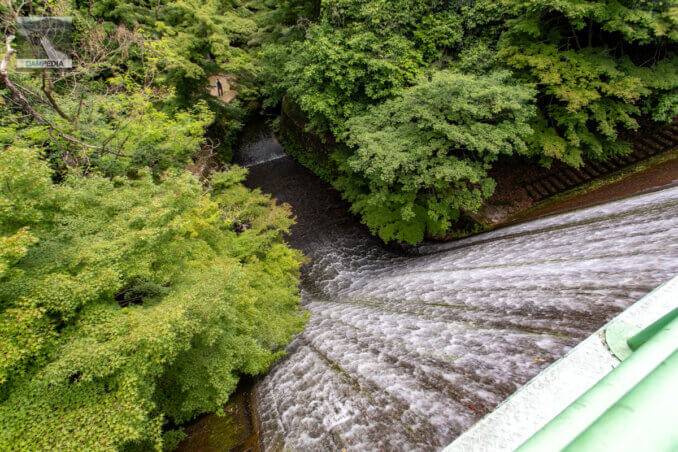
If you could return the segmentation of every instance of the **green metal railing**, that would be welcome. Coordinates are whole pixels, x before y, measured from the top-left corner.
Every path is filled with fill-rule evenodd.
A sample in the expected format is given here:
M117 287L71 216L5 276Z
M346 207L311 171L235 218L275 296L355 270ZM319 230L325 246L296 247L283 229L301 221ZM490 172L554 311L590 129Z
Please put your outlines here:
M566 447L565 452L636 451L674 451L678 449L678 406L676 402L678 387L678 351L676 351L664 361L609 409Z
M661 318L627 340L627 344L631 350L635 351L663 328L677 318L678 318L678 308L675 308L673 311ZM677 304L678 300L676 300Z
M678 450L678 307L626 341L633 353L619 365L518 448L519 452L562 450L570 452L579 451L633 450L658 452Z

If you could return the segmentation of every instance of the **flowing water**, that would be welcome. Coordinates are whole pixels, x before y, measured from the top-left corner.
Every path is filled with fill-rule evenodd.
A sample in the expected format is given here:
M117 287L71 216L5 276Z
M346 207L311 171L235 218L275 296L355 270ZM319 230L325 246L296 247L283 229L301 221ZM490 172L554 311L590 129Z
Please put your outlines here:
M460 241L421 247L421 256L403 256L382 246L351 216L335 191L287 156L267 132L241 148L235 159L251 167L248 183L291 205L298 220L288 241L312 259L302 270L302 303L312 316L305 332L298 335L288 349L288 353L254 389L261 424L260 443L264 450L439 450L523 384L633 302L678 272L678 187L674 187L604 205L513 226Z

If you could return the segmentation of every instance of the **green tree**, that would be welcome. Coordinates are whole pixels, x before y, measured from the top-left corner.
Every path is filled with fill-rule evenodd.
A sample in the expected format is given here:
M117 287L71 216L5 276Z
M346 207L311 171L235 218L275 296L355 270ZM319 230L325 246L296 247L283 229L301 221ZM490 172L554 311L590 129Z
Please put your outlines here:
M205 130L214 119L214 115L203 101L197 102L190 108L180 109L170 106L173 98L173 90L163 90L162 96L139 86L133 82L125 84L121 78L113 78L105 85L109 92L101 95L98 89L79 83L74 86L80 96L52 94L66 118L47 105L35 105L34 110L45 120L44 124L18 119L18 115L13 115L5 119L8 128L4 134L0 131L0 146L20 142L27 146L40 145L53 166L63 172L69 167L77 167L84 172L98 172L110 176L122 175L140 168L149 167L157 174L166 170L185 168L200 149L206 145ZM25 76L21 81L29 89L38 90L40 81Z
M421 78L416 85L403 91L400 96L369 109L365 114L351 118L347 123L346 143L353 149L347 154L338 156L341 171L345 174L334 183L352 203L352 211L361 215L365 224L385 241L394 240L412 243L420 242L426 234L439 234L445 232L464 210L475 211L486 197L492 194L495 185L485 172L499 155L528 154L526 139L532 132L529 124L534 114L533 91L513 82L506 72L496 72L486 76L479 76L443 71L436 72L429 78Z
M289 208L275 207L268 197L244 188L240 183L247 171L236 168L212 176L208 191L189 173L164 174L155 183L149 172L140 170L136 179L69 175L62 184L52 185L49 169L34 150L9 146L0 155L0 240L4 245L0 260L0 442L3 450L114 450L134 445L149 449L162 447L162 429L168 420L179 424L200 413L214 411L229 398L241 374L261 374L282 353L292 334L300 330L305 320L298 307L298 271L302 256L282 243L282 235L292 223Z
M74 15L77 68L67 73L21 73L13 69L11 52L2 56L0 134L0 450L159 450L175 445L182 432L169 429L204 413L218 411L234 390L241 375L263 373L283 352L292 335L302 329L307 316L299 309L298 278L302 256L282 241L293 222L289 208L241 185L247 170L233 167L200 180L186 170L198 155L211 155L213 147L205 132L216 119L227 134L239 127L224 111L242 115L245 107L208 102L204 89L209 74L226 71L239 74L257 71L247 42L259 28L260 12L272 11L271 4L248 10L255 2L99 0L88 2L45 2L3 2L0 8L3 18L36 14ZM14 23L7 21L3 29L11 31ZM223 167L223 162L210 161L212 167Z
M337 29L324 25L313 25L308 29L306 41L289 44L289 48L269 47L264 54L264 77L268 83L269 105L280 101L283 94L289 96L309 117L311 126L322 132L331 132L338 136L343 130L346 119L361 113L370 105L394 96L404 87L412 83L422 62L409 41L397 35L385 40L371 32L353 33L349 30ZM285 58L291 51L293 58Z
M650 115L656 120L672 120L678 113L678 25L676 18L678 7L675 2L615 1L604 0L585 2L569 0L559 2L512 0L507 4L515 18L507 23L508 31L503 35L499 57L525 80L538 86L540 115L535 125L535 134L531 140L531 147L544 150L546 156L578 166L584 157L602 159L629 151L629 144L619 140L619 130L638 128L637 117L642 114Z

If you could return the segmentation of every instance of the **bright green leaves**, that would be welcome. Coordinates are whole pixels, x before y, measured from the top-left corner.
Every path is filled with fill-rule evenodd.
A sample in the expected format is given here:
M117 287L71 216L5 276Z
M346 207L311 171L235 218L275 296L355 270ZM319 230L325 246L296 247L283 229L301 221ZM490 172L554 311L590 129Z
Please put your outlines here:
M0 303L0 443L14 449L46 449L113 450L134 442L162 446L161 428L165 418L181 423L200 413L214 411L229 398L241 374L264 372L293 336L303 327L305 318L298 310L298 270L303 257L282 243L282 235L291 224L289 208L275 207L268 197L247 190L240 183L246 172L240 169L214 175L214 189L207 189L190 173L165 173L155 183L149 171L139 171L136 179L70 176L61 185L51 185L46 165L34 152L10 149L0 154L7 172L0 173L6 183L0 186L6 216L24 201L38 194L50 202L29 204L22 222L1 221L9 236L2 237ZM9 230L15 223L23 229Z
M51 185L49 169L38 162L37 153L34 149L12 147L0 152L0 213L0 234L14 233L18 228L39 222L44 221L48 216L43 207L51 202Z
M608 33L618 33L624 41L640 44L648 44L657 38L674 36L675 30L675 6L672 1L662 2L634 2L601 0L597 1L569 0L542 0L538 1L518 0L510 0L507 5L517 17L516 21L510 25L514 31L527 32L531 31L531 36L538 37L546 32L549 25L554 26L553 16L548 17L550 13L555 13L567 19L574 30L582 30L593 22L601 25L602 30Z
M415 243L422 240L425 234L441 234L449 229L450 221L458 218L462 210L475 211L484 199L493 192L494 184L486 175L486 164L495 160L500 155L524 154L528 151L525 140L532 132L529 124L535 112L532 102L535 92L512 82L507 73L496 72L486 76L476 76L444 71L434 73L430 79L422 78L414 86L403 91L401 96L371 108L364 115L351 118L347 123L346 143L355 149L352 155L343 158L340 167L347 175L335 183L353 204L353 210L361 215L365 223L385 241L394 240Z
M27 252L29 246L37 242L37 238L31 234L28 227L25 227L18 230L15 234L4 237L0 237L0 282L8 269L19 261Z
M172 90L163 90L159 92L143 88L124 77L116 77L108 80L105 87L110 93L102 94L98 93L99 86L78 85L75 89L77 94L52 94L63 110L70 116L79 118L73 122L68 121L44 104L36 104L33 108L54 125L64 134L79 142L69 141L53 131L49 134L46 127L15 120L13 129L9 129L6 137L0 132L0 144L11 145L16 147L41 146L44 156L52 162L53 166L66 173L68 166L82 168L89 172L102 173L108 176L120 176L141 167L149 167L157 174L170 169L185 168L192 158L205 143L205 129L215 119L204 101L197 102L189 108L182 110L168 106L174 99ZM39 91L40 81L35 78L22 81L31 89ZM44 201L43 197L35 195L32 202ZM28 206L24 206L22 215L29 214ZM39 190L39 183L31 190Z
M618 139L621 130L635 130L638 126L636 118L642 114L650 114L654 120L671 120L678 111L676 85L678 78L675 63L676 42L671 36L678 28L671 24L671 8L664 4L647 2L632 6L625 2L605 1L588 2L575 0L527 2L516 0L508 3L517 17L508 22L508 30L503 36L498 57L527 82L535 83L539 89L541 117L530 145L534 153L562 160L574 166L582 165L582 158L604 159L628 151L629 145Z
M319 22L308 27L304 42L266 48L261 81L270 106L285 98L310 120L309 128L350 145L350 149L334 156L338 167L318 164L323 158L303 157L321 177L331 178L371 230L386 240L416 241L427 235L446 232L462 210L473 211L492 190L494 183L485 176L493 158L501 154L522 154L532 158L536 166L558 160L577 167L586 159L605 159L628 152L631 146L618 138L638 128L638 117L645 116L657 121L671 121L678 113L678 8L674 1L662 2L559 0L510 0L503 2L476 1L451 3L432 1L330 0L321 2ZM429 84L417 80L423 74L452 71L479 76L471 86L459 75L456 81L465 91L453 91L432 80ZM495 89L503 85L512 95L487 88L480 81L494 78ZM499 82L495 72L511 70L511 77ZM511 104L508 117L494 102ZM478 90L486 90L491 101L475 97ZM500 110L487 114L485 101ZM528 93L533 103L516 93ZM474 100L464 103L464 95Z
M356 34L368 31L386 40L394 36L399 36L412 42L425 61L434 62L448 54L456 52L465 46L464 39L472 35L492 34L495 30L483 26L497 20L501 15L500 7L490 2L449 2L443 5L438 1L403 0L395 1L369 0L333 0L322 2L322 22L337 28L345 28Z
M236 75L239 100L254 100L257 88L251 80L258 71L248 42L264 27L276 27L275 2L198 0L143 2L132 0L103 0L46 6L74 16L74 40L80 50L78 71L42 80L41 73L11 73L33 109L29 109L6 89L0 103L13 111L0 117L0 450L158 450L175 445L180 436L164 431L203 413L216 411L227 401L242 375L263 373L282 353L293 335L302 329L307 317L299 308L298 278L302 255L284 244L283 237L293 223L289 206L277 206L269 197L241 185L247 170L236 167L198 179L186 170L196 159L212 157L213 148L206 138L207 129L216 119L207 102L218 112L212 136L232 135L245 109L237 105L204 100L208 74ZM298 2L291 2L277 33L296 28ZM43 11L40 5L26 5L27 10ZM229 153L228 143L215 151ZM221 164L210 159L204 166Z
M296 13L305 14L309 6L297 0L280 5L275 2L263 2L259 0L242 0L225 2L217 0L194 0L141 2L134 0L99 0L91 2L75 2L79 9L72 12L76 22L86 30L84 34L75 38L87 41L90 34L103 39L90 48L85 41L81 47L96 51L103 45L111 46L111 53L91 66L97 66L107 77L115 64L120 72L129 72L136 81L143 80L145 84L172 86L185 105L191 105L196 98L206 97L208 75L227 74L237 77L238 99L248 101L256 98L257 88L252 81L258 71L254 48L273 37L285 39L291 33L298 33ZM126 33L134 38L129 47L120 52L116 50L115 41ZM91 33L90 28L103 30ZM233 104L239 109L237 99Z
M176 86L181 94L192 92L199 87L203 87L208 73L227 63L230 58L240 53L238 49L231 46L231 42L244 43L256 30L256 24L250 19L241 17L235 13L233 8L215 0L187 0L166 3L158 9L157 15L159 20L155 25L155 32L161 37L160 46L168 52L161 52L160 60L169 81Z
M537 136L532 138L533 152L557 158L575 166L580 165L583 157L604 158L615 153L618 130L622 128L635 129L637 125L634 116L641 112L634 103L650 92L639 78L630 76L620 68L619 62L604 53L593 49L558 51L555 45L533 44L526 48L521 46L513 46L502 49L499 56L528 80L534 80L542 93L553 99L551 103L542 107L542 111L552 128L537 128ZM561 145L556 144L558 136L562 137Z
M367 105L393 96L401 89L411 83L422 61L406 39L396 36L385 40L370 32L357 33L341 30L334 30L326 26L315 25L310 27L306 41L290 45L295 58L287 60L282 67L277 66L283 59L274 57L279 54L276 49L268 49L270 63L265 69L265 77L271 80L278 93L284 92L294 100L308 116L314 129L342 133L346 119L362 112Z
M451 49L460 45L464 37L465 31L463 25L463 16L449 11L440 11L424 17L412 33L415 41L422 52L427 59L432 59L439 56L441 49Z
M678 54L659 62L655 65L651 67L638 67L628 60L620 62L623 69L631 76L640 79L642 83L652 94L643 98L640 103L643 114L649 116L655 121L669 122L678 116ZM678 30L678 23L675 28Z

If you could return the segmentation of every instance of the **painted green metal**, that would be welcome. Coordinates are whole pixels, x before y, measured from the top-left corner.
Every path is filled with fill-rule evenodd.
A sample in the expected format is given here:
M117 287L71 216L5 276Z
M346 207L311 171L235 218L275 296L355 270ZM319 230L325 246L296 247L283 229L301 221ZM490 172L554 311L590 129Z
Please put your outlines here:
M615 357L621 361L627 359L634 351L629 347L628 342L629 339L640 331L640 327L623 322L620 321L613 324L605 330L605 341L608 347Z
M629 339L628 339L627 343L630 349L634 351L636 350L660 330L678 317L678 307L656 321Z
M678 318L674 318L670 322L648 337L639 351L634 353L591 388L517 449L522 452L552 450L560 450L564 448L591 425L662 362L675 352L678 345Z
M563 450L567 452L634 451L670 452L678 450L678 393L676 386L678 382L678 349L671 356L664 361L637 385L617 402Z

